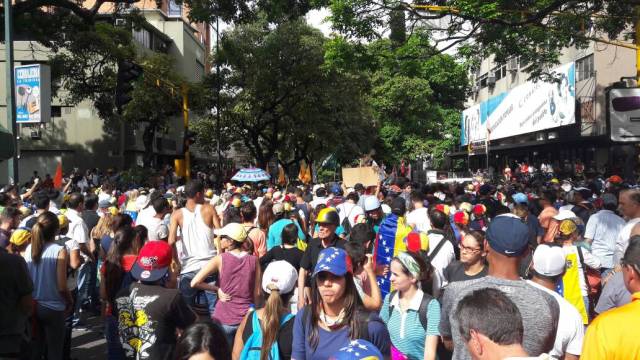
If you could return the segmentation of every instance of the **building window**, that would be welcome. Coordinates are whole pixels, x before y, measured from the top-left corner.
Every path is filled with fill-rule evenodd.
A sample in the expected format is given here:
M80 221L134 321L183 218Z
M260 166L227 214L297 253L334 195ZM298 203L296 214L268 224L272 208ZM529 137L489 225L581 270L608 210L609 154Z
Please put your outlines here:
M477 83L479 89L481 89L487 87L487 79L488 75L485 73L478 78Z
M144 28L139 28L141 29L133 29L133 38L144 47L148 49L152 49L152 42L151 35L150 31Z
M580 81L588 79L594 76L595 71L594 64L594 58L593 54L576 61L576 81Z
M504 65L497 67L492 70L495 75L496 81L506 77L506 71L507 73L506 66L507 65Z

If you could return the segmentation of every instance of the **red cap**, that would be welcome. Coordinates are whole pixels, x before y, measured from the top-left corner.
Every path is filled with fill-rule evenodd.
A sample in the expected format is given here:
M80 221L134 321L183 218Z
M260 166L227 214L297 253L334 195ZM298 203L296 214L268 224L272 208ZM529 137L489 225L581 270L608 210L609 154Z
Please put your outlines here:
M172 250L170 245L164 241L148 241L142 248L134 265L131 270L132 276L139 280L152 282L161 279L167 272L172 260Z

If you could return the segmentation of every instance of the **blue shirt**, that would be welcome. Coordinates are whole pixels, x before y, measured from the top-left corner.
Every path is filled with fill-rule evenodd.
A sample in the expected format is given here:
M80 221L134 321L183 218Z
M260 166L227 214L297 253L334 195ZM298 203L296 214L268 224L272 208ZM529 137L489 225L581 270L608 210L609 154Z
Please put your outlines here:
M47 243L43 251L41 258L38 263L33 262L31 255L31 245L28 246L25 253L25 258L34 287L33 298L42 306L55 311L61 311L65 310L65 302L58 290L57 271L57 264L58 254L63 248L62 246L54 243Z
M303 320L309 307L306 307L297 313L294 321L292 359L301 360L325 360L337 352L340 348L348 346L350 342L349 331L349 327L345 326L337 330L331 331L326 330L318 326L318 343L314 350L310 343L311 325L310 323L305 324ZM389 333L384 324L377 314L371 312L367 323L369 341L377 347L383 355L388 355L390 351L390 342Z
M406 312L402 311L399 305L399 293L396 293L394 299L389 299L389 294L385 297L383 305L380 311L380 316L387 325L389 331L392 344L396 348L410 359L423 359L426 336L439 336L440 334L438 329L440 321L440 305L436 299L432 299L429 303L427 309L427 329L425 330L420 322L419 313L419 309L423 296L423 292L418 290L411 301L409 307ZM389 315L389 310L390 300L393 305L393 312Z
M306 238L299 224L290 219L280 219L273 223L269 228L267 240L267 251L273 248L273 247L282 245L282 237L281 237L284 227L290 224L295 223L298 228L298 238L303 240L307 239Z

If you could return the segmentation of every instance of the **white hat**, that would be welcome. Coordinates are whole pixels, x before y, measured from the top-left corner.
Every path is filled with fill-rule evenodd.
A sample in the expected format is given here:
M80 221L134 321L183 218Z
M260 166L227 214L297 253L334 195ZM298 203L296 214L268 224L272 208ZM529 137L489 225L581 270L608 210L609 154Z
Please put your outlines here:
M262 276L262 288L267 294L271 294L270 286L273 287L275 285L281 294L287 294L293 291L298 279L298 274L296 269L289 263L283 260L280 260L269 263Z
M545 276L556 276L564 273L566 266L566 258L561 246L552 246L545 244L541 244L536 249L533 256L533 267L536 273Z
M149 204L150 198L146 195L139 195L136 200L135 203L135 205L138 211L142 210L144 208Z
M229 223L222 228L214 230L214 234L220 236L225 236L235 241L239 242L243 242L247 239L247 234L246 230L242 224L236 223Z
M558 214L553 217L553 219L560 221L576 218L577 216L573 211L567 210L560 210Z
M378 209L381 205L378 199L374 196L369 196L365 198L364 203L364 210L367 211L372 211Z

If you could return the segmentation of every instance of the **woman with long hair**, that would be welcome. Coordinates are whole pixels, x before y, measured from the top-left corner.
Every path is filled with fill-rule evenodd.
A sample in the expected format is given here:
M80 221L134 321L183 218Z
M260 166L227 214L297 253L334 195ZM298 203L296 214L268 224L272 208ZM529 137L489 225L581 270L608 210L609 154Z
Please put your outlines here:
M260 297L260 277L261 271L257 257L243 249L243 244L247 238L247 234L243 225L239 223L231 223L216 231L216 235L222 236L220 242L224 252L211 259L195 276L191 282L191 288L201 288L211 286L210 291L218 292L220 296L214 312L212 318L221 323L230 345L233 343L236 331L245 315L252 304L258 304ZM219 273L219 288L212 284L206 284L205 279L214 273Z
M117 232L114 237L112 244L101 269L100 296L102 300L103 308L103 315L105 319L105 335L107 342L107 359L124 359L124 353L118 337L118 327L117 320L112 311L117 293L122 289L129 286L133 282L133 278L129 274L132 267L143 244L140 240L135 231L130 227L125 227Z
M257 222L260 229L265 232L265 236L267 234L269 229L271 225L275 220L275 216L273 212L273 202L269 200L265 199L259 206L258 214L258 218Z
M58 218L52 213L47 211L38 216L36 223L32 230L32 241L25 253L25 257L34 287L33 297L36 302L35 311L35 318L38 329L37 336L33 348L33 358L41 358L46 351L47 359L52 360L63 359L63 353L65 330L65 317L73 311L73 302L71 294L67 287L67 277L68 255L65 247L55 243L55 238L59 230Z
M226 341L224 332L219 325L210 321L205 322L198 322L187 328L182 334L176 346L176 360L231 360L231 352L229 346Z
M297 270L289 263L281 260L270 263L265 270L262 279L262 290L265 303L263 308L248 313L244 318L236 334L233 349L233 359L240 359L255 358L258 352L260 360L272 359L277 354L282 359L291 359L291 352L293 321L293 316L290 312L288 304L293 295L298 275Z
M104 229L103 235L100 241L101 253L105 258L109 252L115 233L124 228L129 228L133 225L133 220L128 214L118 213L112 217L108 230Z
M330 247L321 251L313 273L311 303L298 312L294 321L292 360L315 360L328 359L337 349L347 346L352 340L361 339L369 341L375 345L383 354L388 355L390 343L389 334L384 323L376 313L365 311L357 291L353 276L353 271L350 260L344 249Z
M440 306L437 300L430 295L433 277L433 268L427 260L426 252L421 251L420 253L406 252L401 252L391 261L390 270L391 274L390 280L395 290L386 296L380 313L381 317L387 325L391 338L391 357L394 360L415 359L436 360L436 352L439 338Z
M450 282L470 280L483 277L487 275L488 270L488 266L486 262L487 251L484 247L484 243L485 235L483 231L469 231L462 239L458 245L460 252L460 260L453 261L445 269L443 274L449 284Z

